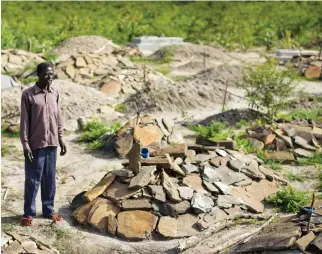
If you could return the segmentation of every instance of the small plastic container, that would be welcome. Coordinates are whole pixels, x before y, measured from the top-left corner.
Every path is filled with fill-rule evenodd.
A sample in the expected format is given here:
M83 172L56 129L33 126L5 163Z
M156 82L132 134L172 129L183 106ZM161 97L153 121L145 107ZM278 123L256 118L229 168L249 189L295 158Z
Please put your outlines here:
M144 159L149 158L149 152L148 148L142 148L141 150L141 154L142 158L146 158Z

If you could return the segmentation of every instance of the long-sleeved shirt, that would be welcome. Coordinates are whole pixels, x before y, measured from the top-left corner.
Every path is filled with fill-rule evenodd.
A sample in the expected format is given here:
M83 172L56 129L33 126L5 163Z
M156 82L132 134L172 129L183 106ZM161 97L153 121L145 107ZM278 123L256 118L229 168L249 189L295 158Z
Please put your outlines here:
M50 146L59 146L59 137L63 137L63 123L60 108L58 103L59 101L59 95L57 90L50 86L48 90L41 90L35 83L35 85L24 90L22 94L21 103L20 133L21 142L24 150L29 148L33 150Z

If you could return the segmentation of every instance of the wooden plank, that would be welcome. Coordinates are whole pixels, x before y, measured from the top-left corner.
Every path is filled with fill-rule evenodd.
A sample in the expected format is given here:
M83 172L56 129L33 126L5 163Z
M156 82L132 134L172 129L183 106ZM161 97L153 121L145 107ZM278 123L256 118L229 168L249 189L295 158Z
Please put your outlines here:
M221 149L225 149L225 147L219 146L207 146L195 144L192 144L188 145L188 150L194 150L198 152L213 151L214 151L219 148Z
M140 163L141 153L140 155L141 150L141 146L139 142L134 142L134 143L131 150L129 154L129 169L132 170L135 175L137 175L139 172L141 167Z
M140 162L141 166L158 166L163 168L166 169L171 167L171 165L168 159L165 157L157 156L159 157L150 157L146 159L140 159ZM121 164L125 167L129 166L129 162L125 162Z

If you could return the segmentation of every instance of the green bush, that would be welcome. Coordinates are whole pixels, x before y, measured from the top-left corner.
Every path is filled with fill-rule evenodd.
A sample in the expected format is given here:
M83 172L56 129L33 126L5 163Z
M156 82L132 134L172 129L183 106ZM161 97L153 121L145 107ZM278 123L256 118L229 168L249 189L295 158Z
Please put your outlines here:
M225 123L212 121L208 126L199 125L195 125L189 126L190 129L198 133L202 137L210 139L215 141L216 140L223 140L230 136L231 134L230 130Z
M246 98L249 102L252 107L266 112L268 120L272 120L279 110L283 108L286 98L288 98L290 94L294 88L293 83L293 78L286 76L285 72L276 70L276 63L273 61L269 61L263 65L259 65L254 68L252 67L248 67L244 69L243 80L238 85L246 90Z
M97 119L93 119L95 120L90 121L86 124L84 128L84 132L80 135L79 140L79 141L90 142L89 148L93 150L98 149L100 149L104 147L104 143L99 140L99 139L103 134L107 133L111 135L113 135L117 133L121 128L122 127L121 123L117 122L112 123L112 125L108 126L104 124L101 120Z
M121 103L119 104L118 104L114 107L115 111L122 113L126 112L128 108L126 104L122 103Z
M281 189L275 194L271 195L267 200L267 201L272 203L277 206L278 211L284 212L293 213L298 211L299 207L307 205L310 200L309 194L296 190L294 187L288 186Z

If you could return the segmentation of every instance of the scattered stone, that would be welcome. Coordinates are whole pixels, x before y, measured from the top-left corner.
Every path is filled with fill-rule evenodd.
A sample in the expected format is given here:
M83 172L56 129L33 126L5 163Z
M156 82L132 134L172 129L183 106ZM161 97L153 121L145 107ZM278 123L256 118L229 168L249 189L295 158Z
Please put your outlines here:
M117 217L118 224L117 231L118 235L125 238L129 240L137 240L144 239L148 238L154 229L157 223L158 217L149 212L145 211L137 210L129 211L120 212Z
M21 253L23 251L23 247L20 245L18 241L13 241L4 251L5 254L14 254Z
M259 171L263 174L265 175L268 180L273 181L274 179L274 173L269 169L261 165L259 167Z
M314 156L314 153L310 151L308 151L304 149L300 148L296 148L295 150L294 148L294 153L299 156L302 157L310 158Z
M186 214L180 215L177 219L177 237L188 237L196 234L199 231L196 229L196 225L198 221L198 216L188 213Z
M68 65L66 68L66 74L72 79L74 79L76 74L76 69L72 66L74 65Z
M158 118L156 119L159 127L163 133L166 137L170 136L171 133L165 128L164 124L163 124L161 119Z
M248 186L252 184L252 179L247 177L245 180L232 184L237 187L244 187Z
M256 180L265 179L265 175L260 172L258 168L258 164L257 161L253 160L249 161L251 162L244 164L246 165L242 168L242 172L247 176L251 178Z
M78 57L77 56L76 61L75 63L76 67L81 68L82 67L86 67L87 65L87 64L84 58L82 57Z
M252 211L256 213L260 213L264 211L264 205L259 201L253 197L248 194L245 190L239 188L237 189L235 188L230 191L230 195L241 199L250 211Z
M179 157L175 159L174 162L175 164L180 165L183 163L183 159L180 157Z
M180 186L179 188L178 186L178 190L180 197L184 200L191 200L193 195L194 190L190 187Z
M140 192L140 189L128 189L129 184L123 184L118 182L114 182L113 184L109 186L104 194L104 196L114 201L116 201L123 200L132 196L135 194Z
M191 205L194 209L196 213L201 213L210 211L213 206L214 206L214 202L213 201L210 197L206 197L204 194L196 192L193 196L191 201Z
M203 179L209 182L219 181L220 179L220 177L215 169L207 165L205 166L204 167L202 175Z
M217 179L213 180L215 181L219 181L225 184L230 185L241 181L247 179L247 177L242 173L240 173L233 171L227 167L225 166L221 166L215 169Z
M313 253L322 253L322 233L321 233L311 242L310 247L310 251L313 251Z
M235 160L230 160L228 164L229 167L233 170L237 172L241 172L242 168L246 165L243 162L237 159Z
M33 241L23 241L21 244L21 246L25 249L27 253L37 253L37 246L35 242Z
M195 164L199 164L209 160L213 157L213 155L207 154L198 154L193 158L192 163Z
M234 205L239 205L243 202L240 199L230 195L219 195L217 200L216 203L219 208L230 208Z
M111 171L111 173L117 176L125 177L129 178L133 177L133 172L130 170L124 169L120 169L122 170L115 170Z
M157 212L157 215L160 216L168 216L176 218L178 218L178 214L179 215L177 211L173 205L175 203L165 202L160 202L155 200L152 202L152 206L155 212Z
M86 191L82 191L82 192L76 195L73 199L71 203L71 209L74 210L80 207L80 206L85 204L87 202L83 199L84 193L85 195Z
M286 133L288 137L292 137L296 135L296 130L293 128L284 128L284 132Z
M186 213L190 210L191 206L189 201L185 200L184 201L177 203L169 203L176 211L178 214L182 214Z
M163 236L167 238L175 238L177 234L177 220L174 218L166 216L164 216L160 218L157 228L157 231Z
M138 174L134 177L132 179L130 183L129 188L140 188L144 187L148 185L153 174L156 170L156 167L154 166L143 166Z
M185 173L186 174L190 174L194 172L199 172L199 171L198 167L192 164L185 164L181 166L183 167L182 168Z
M207 190L213 194L217 194L220 193L217 187L215 186L211 183L207 181L203 181L203 183Z
M168 138L168 143L179 143L177 144L185 143L184 137L183 137L182 133L177 130L173 130L173 132L171 134Z
M219 149L217 149L215 150L217 154L223 157L226 157L227 156L227 152L225 150Z
M84 196L84 199L88 201L92 201L93 200L102 194L103 194L107 187L111 185L114 180L116 176L108 173L108 174L105 175L100 182L93 187L89 192L88 190Z
M106 199L101 198L97 198L92 201L85 204L76 209L73 213L73 217L81 224L87 224L87 220L90 212L93 206L99 203L104 202L105 202Z
M299 239L297 240L295 244L297 245L300 250L305 251L308 245L315 239L315 235L314 233L310 231L309 233L303 236Z
M115 205L114 204L114 203L110 201L105 199L105 202L98 205L94 211L91 211L91 213L88 218L88 223L98 230L103 233L106 233L107 229L108 219L109 215L115 216L120 212L120 208Z
M264 142L264 145L267 146L271 144L272 144L276 137L274 134L269 134L266 138Z
M140 198L136 199L129 199L122 202L122 208L125 210L131 210L136 209L134 210L141 209L151 209L152 207L152 205L150 199L146 198Z
M224 211L227 215L231 216L237 213L241 213L242 210L241 210L239 206L235 206L227 209L224 209Z
M284 141L287 147L292 148L293 148L293 145L291 137L287 136L279 135L279 138Z
M110 214L108 217L107 230L108 232L114 236L116 235L117 227L117 221L116 217Z
M195 155L196 157L196 152L193 150L188 150L186 154L187 157L191 159L194 159Z
M22 58L19 56L12 54L9 55L9 61L8 59L9 63L10 63L18 65L21 65L22 63Z
M207 193L207 191L203 188L202 184L202 180L199 174L190 174L190 175L183 178L183 185L185 185L190 187L194 190L201 193Z
M302 138L298 136L295 136L294 139L295 144L304 149L311 151L316 151L316 148L308 144L308 142Z
M217 223L223 221L228 218L228 215L221 209L217 207L213 207L209 213L199 215L200 217L199 222L198 220L197 226L201 231L204 230Z
M174 126L174 123L172 119L167 118L163 118L162 121L162 122L166 128L171 134Z
M108 80L101 86L102 87L98 90L104 93L109 96L113 96L118 95L121 90L121 83L117 82L119 81L112 80Z
M163 170L161 174L162 182L162 186L163 186L166 193L169 196L170 200L175 201L181 201L180 197L179 196L177 188L176 188L167 174L166 174Z
M214 182L213 184L219 189L222 194L226 195L230 194L231 190L229 186L223 183L219 182Z
M150 192L151 193L153 198L159 201L165 202L166 200L166 195L164 191L162 186L156 185L148 185L148 188Z
M263 142L253 138L248 138L249 141L251 146L255 149L259 151L262 151L263 150L265 146Z
M171 164L170 169L179 174L184 176L185 174L185 173L180 167L180 166L175 163L174 163L169 154L166 154L166 158L168 159L170 166Z

